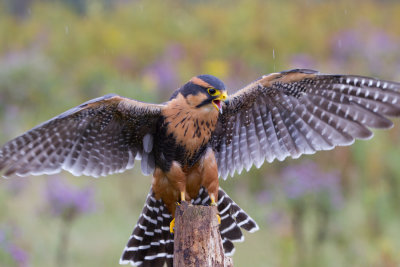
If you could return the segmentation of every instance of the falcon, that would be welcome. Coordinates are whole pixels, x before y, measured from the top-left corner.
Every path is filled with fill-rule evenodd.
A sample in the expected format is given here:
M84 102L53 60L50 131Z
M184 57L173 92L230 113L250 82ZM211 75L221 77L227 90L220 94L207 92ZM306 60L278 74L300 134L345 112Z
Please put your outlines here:
M369 128L389 128L393 125L388 117L400 116L400 83L353 75L329 75L306 69L296 69L263 76L232 95L228 96L223 82L211 75L196 76L173 93L169 101L161 104L145 103L116 95L108 95L88 101L38 126L5 144L0 150L0 171L4 177L51 174L66 170L75 175L103 176L133 168L135 160L141 160L141 170L145 175L153 174L152 185L142 212L123 252L120 263L142 266L172 266L174 217L177 201L187 201L201 205L217 205L220 218L220 231L224 249L228 255L234 252L233 242L244 240L240 227L251 232L256 231L258 226L219 186L219 177L226 178L253 166L260 167L264 161L283 160L287 157L297 158L301 155L352 144L357 139L370 139L373 134Z

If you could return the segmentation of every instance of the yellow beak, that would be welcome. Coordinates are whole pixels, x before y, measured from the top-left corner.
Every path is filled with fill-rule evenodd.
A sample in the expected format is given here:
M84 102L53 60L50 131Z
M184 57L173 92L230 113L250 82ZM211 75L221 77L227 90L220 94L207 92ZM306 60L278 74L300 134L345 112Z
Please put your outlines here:
M224 92L220 92L222 93L214 99L213 100L212 102L214 106L217 110L218 111L222 114L222 102L226 100L228 96L226 91L222 91Z

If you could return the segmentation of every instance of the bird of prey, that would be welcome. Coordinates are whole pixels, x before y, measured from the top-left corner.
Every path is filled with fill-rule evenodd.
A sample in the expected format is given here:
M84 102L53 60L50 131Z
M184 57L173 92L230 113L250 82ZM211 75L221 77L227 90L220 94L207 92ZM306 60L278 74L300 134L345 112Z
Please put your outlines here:
M263 76L229 97L223 82L211 75L196 76L173 93L169 101L161 104L144 103L116 95L109 95L91 100L60 115L38 126L5 144L0 150L0 170L3 176L17 176L51 174L66 170L75 175L103 176L133 168L135 159L140 159L143 174L153 174L152 185L138 222L123 252L120 263L143 266L172 266L174 213L178 201L190 201L194 204L217 205L220 217L220 231L225 252L231 254L234 250L233 241L241 241L243 237L240 228L251 232L258 229L257 225L219 186L219 177L225 178L252 166L260 167L264 161L283 160L287 157L297 158L301 155L351 144L357 139L369 139L373 134L369 128L390 128L392 123L387 117L400 116L400 83L353 75L329 75L306 69L296 69Z

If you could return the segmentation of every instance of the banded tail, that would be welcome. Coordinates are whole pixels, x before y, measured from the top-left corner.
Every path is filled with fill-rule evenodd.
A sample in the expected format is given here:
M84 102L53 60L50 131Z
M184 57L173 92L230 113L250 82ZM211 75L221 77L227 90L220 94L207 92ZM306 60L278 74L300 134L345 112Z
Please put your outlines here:
M129 264L133 266L164 266L165 262L169 266L173 266L174 235L169 232L169 227L172 217L162 200L156 200L153 191L150 189L144 208L124 250L120 260L120 264ZM232 256L235 250L233 242L242 242L244 238L240 228L250 232L254 232L258 230L256 222L249 216L220 188L218 195L218 210L221 218L220 231L224 249L226 256ZM210 200L207 190L202 187L199 191L197 198L190 201L196 205L210 205Z

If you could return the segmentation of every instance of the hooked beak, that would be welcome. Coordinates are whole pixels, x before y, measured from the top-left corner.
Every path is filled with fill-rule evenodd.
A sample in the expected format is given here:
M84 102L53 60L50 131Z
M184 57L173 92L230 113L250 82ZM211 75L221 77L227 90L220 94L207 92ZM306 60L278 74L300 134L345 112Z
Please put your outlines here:
M223 91L221 94L214 99L213 98L212 103L217 110L222 114L222 102L226 100L228 95L226 91Z

